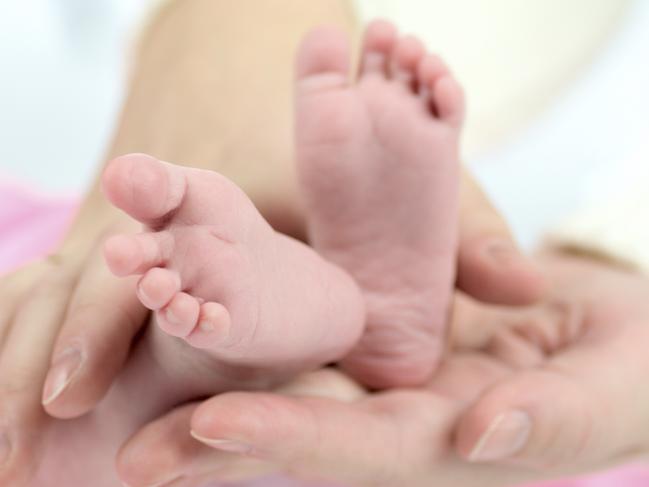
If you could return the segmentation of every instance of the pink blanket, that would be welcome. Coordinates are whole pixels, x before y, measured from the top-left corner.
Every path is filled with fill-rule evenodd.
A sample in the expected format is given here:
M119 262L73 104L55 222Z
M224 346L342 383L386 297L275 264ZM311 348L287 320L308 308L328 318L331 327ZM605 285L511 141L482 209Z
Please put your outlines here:
M0 181L0 274L13 269L27 262L52 251L63 235L72 217L77 204L76 198L68 198L54 197L35 193L17 185Z
M16 268L53 250L62 237L72 217L77 204L76 198L62 198L38 194L14 184L0 181L0 274ZM649 468L632 466L585 478L540 484L535 487L649 487ZM269 480L253 483L257 487L295 487L297 483L280 480Z

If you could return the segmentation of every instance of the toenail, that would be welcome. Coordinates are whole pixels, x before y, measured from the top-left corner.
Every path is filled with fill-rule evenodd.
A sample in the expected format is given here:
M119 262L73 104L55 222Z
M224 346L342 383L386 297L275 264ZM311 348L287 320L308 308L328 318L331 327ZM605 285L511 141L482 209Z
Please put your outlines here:
M214 326L211 322L207 321L201 321L198 326L201 331L206 332L211 332L215 330Z
M83 359L83 355L79 349L75 347L65 349L54 361L48 373L44 388L42 404L48 405L58 398L66 389L70 384L81 367Z
M500 415L494 419L476 443L469 456L469 460L476 462L504 460L513 456L520 452L528 441L532 428L532 423L529 415L522 411L513 410Z
M11 444L8 437L6 433L0 431L0 468L7 464L10 458L11 454Z
M168 309L166 313L166 318L170 323L174 325L178 325L182 324L182 323L177 317L171 310L172 309Z
M190 433L192 437L204 444L213 448L230 453L243 454L251 454L255 449L250 445L246 444L242 442L229 439L213 439L204 437L192 431Z
M142 284L141 286L141 282L138 286L137 291L139 295L141 301L146 304L147 302L150 306L153 301L144 290Z

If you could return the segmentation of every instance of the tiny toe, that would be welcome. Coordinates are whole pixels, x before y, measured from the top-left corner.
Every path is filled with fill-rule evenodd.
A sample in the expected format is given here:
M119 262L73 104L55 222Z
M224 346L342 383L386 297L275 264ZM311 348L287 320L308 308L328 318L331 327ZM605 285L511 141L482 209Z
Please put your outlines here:
M176 210L182 202L186 191L186 183L183 172L173 165L161 162L150 156L142 154L131 154L119 157L111 161L102 176L102 187L107 197L111 203L137 220L150 226L155 226L168 215Z
M347 83L349 74L350 50L348 39L342 30L329 27L321 27L310 32L301 43L296 60L296 75L299 83L308 82L309 87L315 83L328 85L333 84L339 86Z
M448 68L442 59L438 56L431 54L429 54L422 57L419 61L417 69L417 76L419 80L419 86L428 90L431 91L433 86L437 79L450 73L449 72Z
M196 326L200 311L200 305L197 299L187 293L179 292L171 300L168 305L158 312L158 323L162 330L170 335L183 338L188 336Z
M410 89L416 89L415 82L417 75L418 66L425 52L424 44L417 38L413 36L405 36L395 44L390 65L391 72L391 76L395 79L402 82Z
M444 120L455 126L460 126L464 120L465 114L465 106L463 89L456 80L449 75L439 78L433 87L432 96L436 111L440 119Z
M147 232L142 234L132 235L119 235L111 237L104 243L104 254L107 265L113 274L120 277L144 273L151 268L164 265L171 252L173 244L173 236L168 232L161 232L151 233Z
M187 338L187 342L191 345L197 348L207 348L222 345L229 334L230 330L230 315L227 309L223 305L213 302L206 302L200 306L200 314L198 318L198 324Z
M378 20L371 23L366 30L364 37L361 58L360 75L373 74L387 75L389 66L389 57L397 39L397 30L392 23L382 20Z
M137 293L140 300L144 306L152 310L159 310L168 304L175 294L179 292L181 283L179 275L175 272L167 269L159 268L153 268L146 273L140 280L137 286Z

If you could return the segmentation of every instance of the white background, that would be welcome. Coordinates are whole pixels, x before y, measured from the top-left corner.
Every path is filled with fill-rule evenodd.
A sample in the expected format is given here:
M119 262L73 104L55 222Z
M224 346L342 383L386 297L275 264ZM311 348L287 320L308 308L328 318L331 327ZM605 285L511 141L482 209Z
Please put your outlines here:
M109 139L122 96L129 41L149 2L137 0L0 0L0 174L15 177L48 191L81 192L94 173ZM583 201L587 181L599 173L599 180L640 147L649 136L649 2L637 0L594 61L583 68L579 75L546 110L514 138L469 162L498 204L511 221L518 236L526 244L532 243L547 226L559 220Z

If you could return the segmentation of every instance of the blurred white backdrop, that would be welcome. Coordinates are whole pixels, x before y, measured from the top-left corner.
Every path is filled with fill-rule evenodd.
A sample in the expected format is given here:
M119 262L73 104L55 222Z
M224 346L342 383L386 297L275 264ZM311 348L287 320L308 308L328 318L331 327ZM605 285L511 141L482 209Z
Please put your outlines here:
M123 94L126 69L128 64L127 49L135 31L153 0L0 0L0 177L13 177L45 190L66 193L83 191L94 173L109 139ZM557 221L581 203L592 175L599 174L598 180L607 179L606 173L639 149L649 133L649 1L635 0L593 61L586 66L539 116L507 141L471 159L469 163L511 222L518 237L527 245L536 240L544 228ZM411 13L416 5L425 6L425 1L409 0Z
M530 248L549 227L561 222L569 214L592 203L594 199L604 200L606 194L620 191L629 172L628 165L649 164L649 1L636 0L625 14L625 18L598 55L537 119L505 144L484 155L469 161L471 168L508 219L520 241Z
M0 172L32 182L44 189L64 192L81 190L92 176L110 135L122 96L127 60L124 54L135 27L145 13L150 2L142 0L0 0Z

